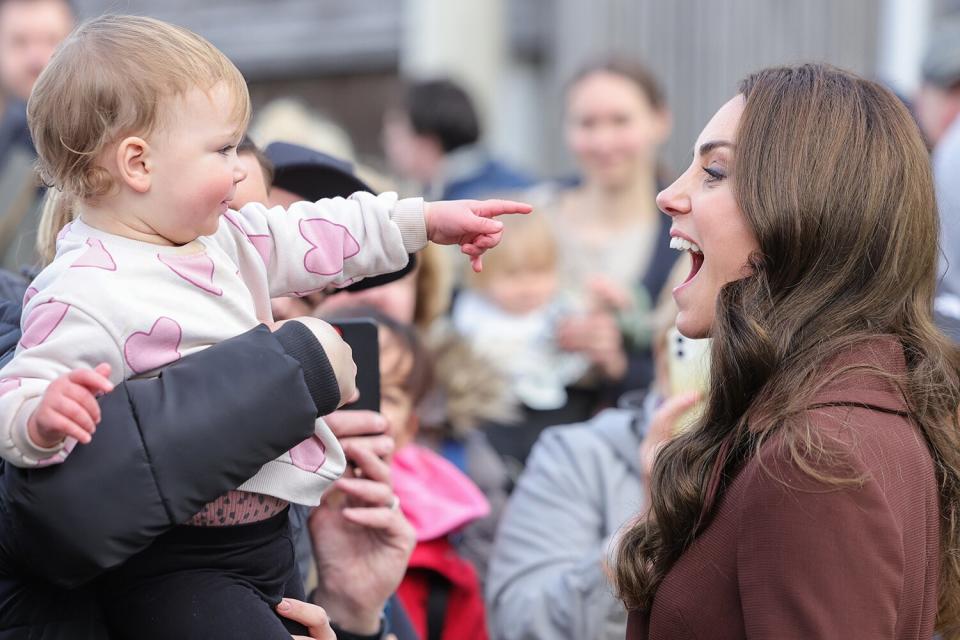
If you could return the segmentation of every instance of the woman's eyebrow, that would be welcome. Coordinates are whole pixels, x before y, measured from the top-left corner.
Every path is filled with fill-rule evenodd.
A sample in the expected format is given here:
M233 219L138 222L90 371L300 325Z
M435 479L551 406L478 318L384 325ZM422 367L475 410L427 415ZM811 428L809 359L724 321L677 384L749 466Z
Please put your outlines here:
M704 143L700 146L698 152L695 148L694 153L695 158L698 155L703 156L718 148L725 147L731 148L734 146L731 142L724 140L716 140L710 141Z

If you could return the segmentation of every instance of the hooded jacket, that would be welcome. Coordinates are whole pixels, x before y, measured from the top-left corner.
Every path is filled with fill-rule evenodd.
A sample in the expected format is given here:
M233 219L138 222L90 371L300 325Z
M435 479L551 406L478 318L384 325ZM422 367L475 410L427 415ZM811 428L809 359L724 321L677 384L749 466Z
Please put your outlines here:
M476 570L453 546L450 538L466 525L489 514L490 506L478 487L455 466L431 450L417 445L408 445L397 452L392 463L394 487L404 513L416 531L417 543L409 562L408 569L397 593L414 626L422 638L448 640L486 640L487 634L483 599Z
M506 508L496 540L487 578L486 594L492 635L502 640L622 640L626 627L626 613L621 602L615 600L603 569L615 533L644 506L639 464L640 426L646 422L636 411L609 409L582 424L554 427L545 431L536 444Z

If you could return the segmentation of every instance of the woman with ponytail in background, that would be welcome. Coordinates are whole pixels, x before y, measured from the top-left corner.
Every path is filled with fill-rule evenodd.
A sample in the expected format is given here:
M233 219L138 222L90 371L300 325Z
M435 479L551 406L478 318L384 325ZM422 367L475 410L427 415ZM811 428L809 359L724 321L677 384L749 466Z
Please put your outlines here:
M685 283L675 289L678 329L689 338L713 338L711 390L699 424L663 445L650 470L651 508L623 533L615 563L615 586L630 611L627 638L778 638L932 638L935 628L947 639L960 634L960 477L958 351L933 325L932 312L938 253L938 222L928 157L921 136L905 107L882 86L822 65L767 69L744 80L737 95L719 110L696 141L692 166L657 198L659 207L672 218L673 245L692 254L692 269Z

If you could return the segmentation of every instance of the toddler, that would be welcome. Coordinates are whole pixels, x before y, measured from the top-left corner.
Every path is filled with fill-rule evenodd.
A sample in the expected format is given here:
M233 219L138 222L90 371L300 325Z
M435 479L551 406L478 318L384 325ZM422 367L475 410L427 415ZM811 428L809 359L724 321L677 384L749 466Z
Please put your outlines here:
M297 203L286 210L252 203L235 212L229 206L247 173L236 152L249 118L250 103L245 81L235 66L207 41L184 29L145 17L105 16L82 25L63 44L37 82L27 110L44 180L69 201L75 219L59 232L54 261L38 275L25 295L21 339L14 358L0 373L0 456L19 467L63 463L76 443L89 443L100 415L95 396L122 379L159 375L165 365L271 319L270 297L299 295L332 285L342 287L361 277L399 270L429 239L442 244L459 244L478 270L483 252L499 243L501 223L486 218L508 212L528 212L528 206L503 201L431 203L384 194ZM341 448L323 420L316 420L315 437L265 466L236 490L208 505L187 524L166 534L108 578L104 600L109 623L118 637L177 638L238 637L289 638L272 608L283 595L299 596L286 518L287 502L317 505L325 488L342 473L345 463ZM327 368L326 382L343 381L353 375L352 367Z
M561 351L554 341L555 322L571 311L571 304L559 294L557 245L550 224L541 216L526 216L506 221L510 229L496 255L488 258L485 270L466 279L467 288L458 296L452 312L454 327L471 342L477 350L497 364L510 378L515 394L529 409L540 411L557 409L565 405L567 398L565 388L582 377L588 369L588 361L582 356Z

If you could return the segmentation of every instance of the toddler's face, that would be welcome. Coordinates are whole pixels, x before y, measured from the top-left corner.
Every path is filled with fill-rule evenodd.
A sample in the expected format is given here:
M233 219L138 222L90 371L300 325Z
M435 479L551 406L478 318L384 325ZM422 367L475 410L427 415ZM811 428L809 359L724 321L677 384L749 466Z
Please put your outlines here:
M547 305L556 294L558 283L556 269L552 267L542 267L526 266L506 269L496 274L490 274L489 279L483 286L486 294L494 304L504 311L517 315L521 315L535 311Z
M150 148L148 160L152 168L149 195L154 205L143 215L151 219L142 220L156 232L174 244L186 244L201 236L213 234L217 230L220 216L226 212L239 184L248 174L236 151L242 133L232 118L235 97L231 95L225 84L220 83L207 92L196 88L171 101L163 116L163 125L149 140Z
M408 379L413 365L413 356L396 336L381 326L380 331L381 413L388 422L388 434L394 438L397 450L414 440L418 426L413 400L407 388Z

